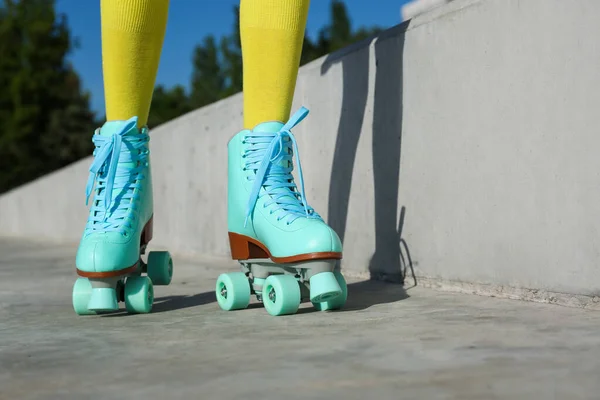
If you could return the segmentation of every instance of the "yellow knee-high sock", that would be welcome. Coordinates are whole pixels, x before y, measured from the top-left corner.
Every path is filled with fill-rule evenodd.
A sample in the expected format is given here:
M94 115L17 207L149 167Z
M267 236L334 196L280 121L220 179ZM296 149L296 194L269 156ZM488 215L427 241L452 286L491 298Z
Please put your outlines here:
M310 0L241 0L240 13L240 26L243 62L244 116L244 127L251 130L257 124L267 121L278 121L285 122L289 116L296 83Z
M147 121L167 23L169 0L101 0L102 56L107 120L125 120L138 115L138 123L141 128Z

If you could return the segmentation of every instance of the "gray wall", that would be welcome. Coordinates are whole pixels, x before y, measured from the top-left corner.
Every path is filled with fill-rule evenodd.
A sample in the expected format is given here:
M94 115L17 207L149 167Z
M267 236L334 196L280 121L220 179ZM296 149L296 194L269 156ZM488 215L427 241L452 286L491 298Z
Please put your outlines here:
M400 234L405 239L418 273L428 278L582 294L598 294L600 286L600 137L598 118L600 114L600 3L596 0L456 0L386 32L377 39L311 63L300 70L295 106L306 105L312 113L294 132L298 139L309 200L340 234L345 244L343 268L350 274L397 280L400 272ZM162 125L153 132L152 144L155 185L155 247L166 247L179 254L228 254L226 227L226 142L241 126L241 94ZM0 197L0 234L78 242L85 220L84 190L89 159ZM403 209L404 224L398 224Z
M411 0L411 1L402 5L401 10L401 17L403 21L414 18L419 15L428 11L434 8L442 5L447 3L452 0Z

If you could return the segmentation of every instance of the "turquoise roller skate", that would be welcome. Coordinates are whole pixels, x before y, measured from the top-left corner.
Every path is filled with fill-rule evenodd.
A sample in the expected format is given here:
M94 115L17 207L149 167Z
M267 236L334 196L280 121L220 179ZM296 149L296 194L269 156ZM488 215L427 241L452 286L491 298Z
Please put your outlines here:
M172 281L173 265L169 252L150 252L146 263L141 259L152 236L153 202L149 149L148 128L137 129L137 116L125 121L109 121L92 136L95 145L94 156L86 189L86 204L94 192L89 215L76 257L76 270L79 277L74 284L72 298L74 311L80 315L119 310L118 302L123 302L130 313L150 313L153 303L153 285L167 285Z
M307 203L305 196L302 172L296 141L290 130L309 114L307 109L302 108L285 124L278 122L265 122L251 130L243 130L231 139L228 145L228 228L232 258L240 261L242 272L222 274L217 280L216 289L218 303L223 310L243 309L248 307L252 293L262 302L268 313L275 316L296 313L302 300L309 299L317 310L328 310L339 309L346 303L347 291L345 279L335 267L342 256L342 247L339 237ZM297 156L300 190L296 186L292 173L294 151Z

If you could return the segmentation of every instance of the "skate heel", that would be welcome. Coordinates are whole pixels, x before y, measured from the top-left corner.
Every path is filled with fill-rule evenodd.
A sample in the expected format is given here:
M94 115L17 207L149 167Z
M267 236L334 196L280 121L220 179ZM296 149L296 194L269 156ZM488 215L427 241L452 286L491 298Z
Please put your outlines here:
M322 303L334 299L342 294L342 290L335 276L332 272L321 272L310 277L310 301L314 303Z
M118 304L117 299L116 292L114 288L92 288L90 298L87 307L88 310L96 312L105 311L113 311L118 310Z
M257 244L250 241L250 238L246 237L246 236L231 232L228 232L229 237L231 253L232 259L237 260L262 259L270 258L270 255Z

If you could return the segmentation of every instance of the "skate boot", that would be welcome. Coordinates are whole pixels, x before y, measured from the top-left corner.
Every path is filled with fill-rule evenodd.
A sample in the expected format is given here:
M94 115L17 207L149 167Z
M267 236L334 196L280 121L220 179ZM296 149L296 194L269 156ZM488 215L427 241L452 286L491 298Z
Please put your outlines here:
M344 305L347 295L346 283L341 273L335 268L342 255L342 247L339 237L307 203L305 196L302 172L296 141L290 130L307 116L308 110L301 108L285 125L279 122L265 122L251 130L243 130L231 139L228 145L228 229L232 258L239 261L243 272L222 274L216 282L216 295L220 307L225 310L242 309L248 307L252 293L261 301L270 315L296 314L302 300L309 299L318 310L328 310L340 308ZM294 152L297 158L300 190L296 186L292 173Z
M151 311L153 300L153 285L167 285L171 282L173 270L172 260L168 252L149 252L146 264L141 257L152 237L153 200L149 150L148 128L137 129L137 116L125 121L108 122L92 136L95 145L94 156L86 189L86 204L91 200L90 212L76 257L76 269L79 276L74 285L72 299L75 312L80 315L119 310L118 302L124 302L127 310L132 313L147 313Z

